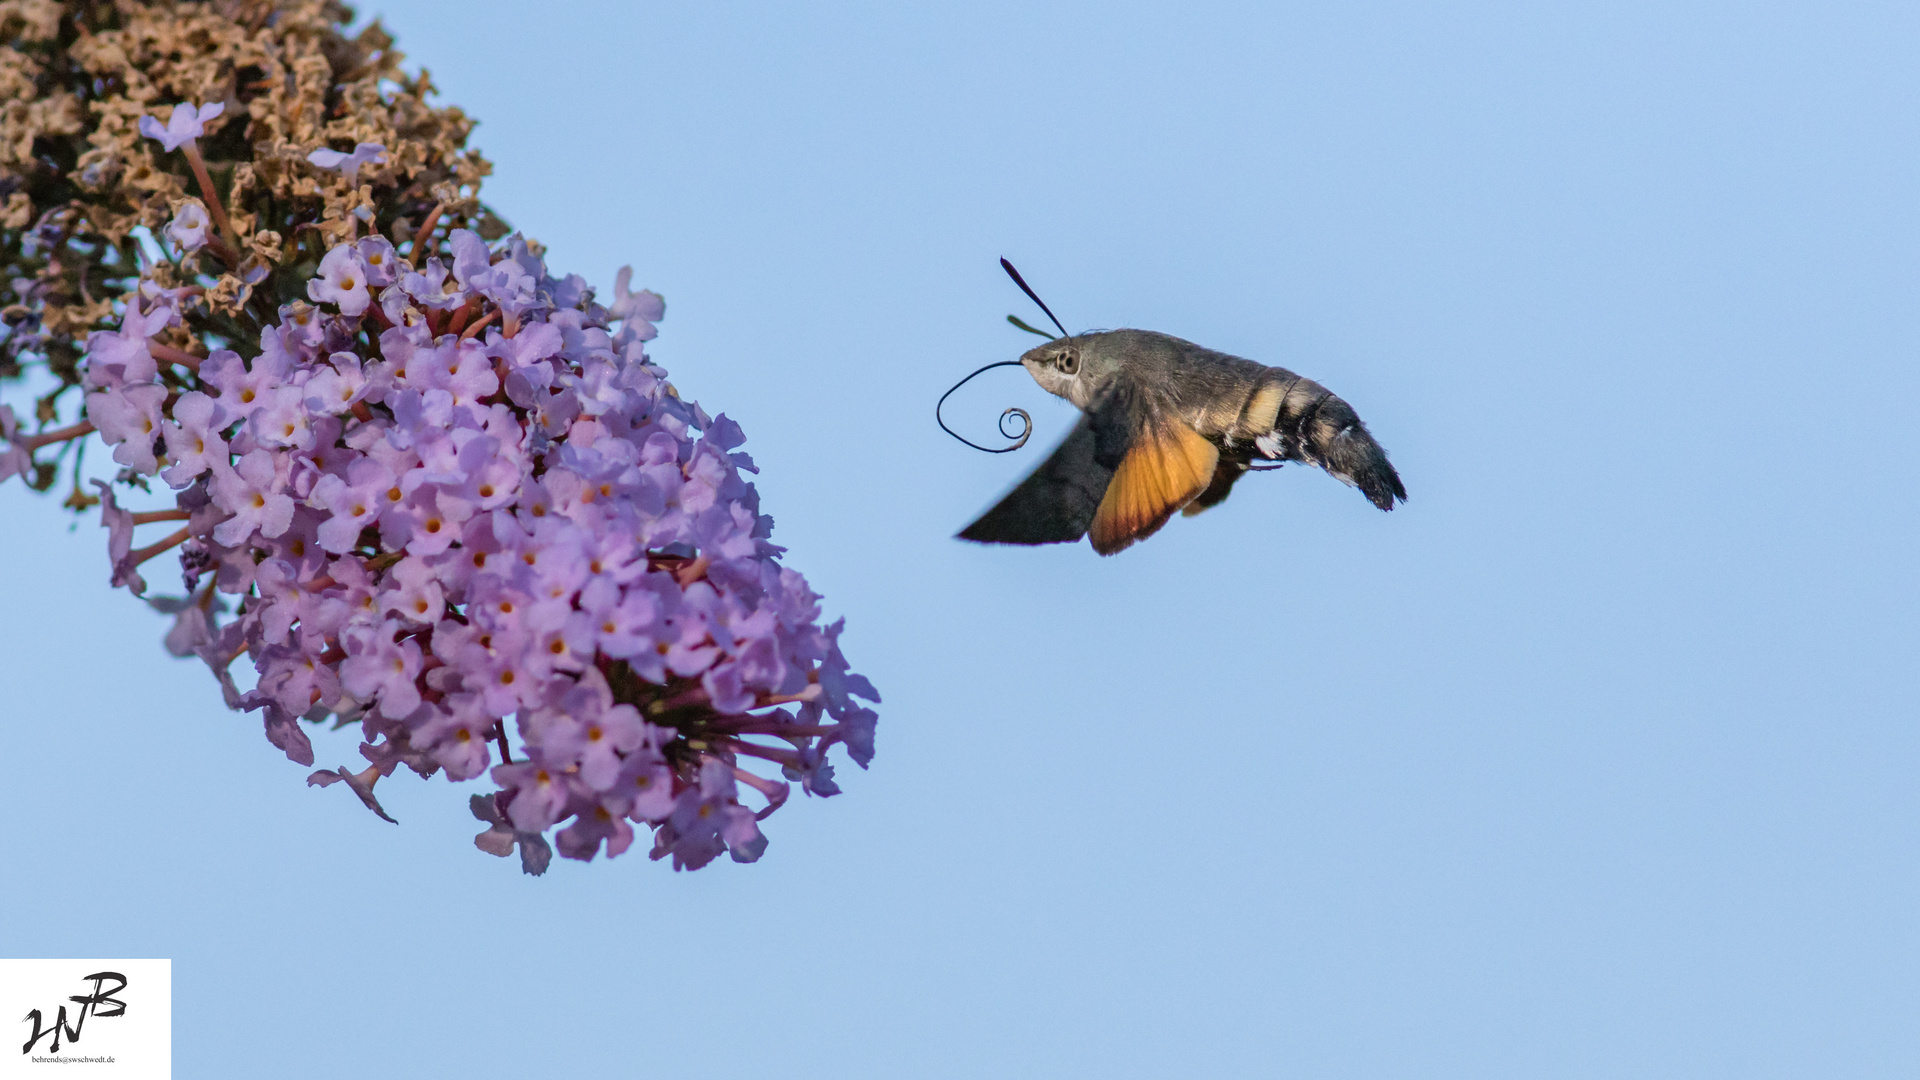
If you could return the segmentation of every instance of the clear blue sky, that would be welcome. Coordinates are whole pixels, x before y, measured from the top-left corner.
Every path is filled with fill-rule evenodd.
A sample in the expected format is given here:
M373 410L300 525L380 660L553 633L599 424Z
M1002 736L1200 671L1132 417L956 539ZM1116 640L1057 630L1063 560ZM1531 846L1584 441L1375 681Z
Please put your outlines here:
M108 587L103 532L10 485L0 491L0 666L10 742L0 800L18 847L0 894L0 955L171 956L179 1075L733 1077L1910 1077L1920 1072L1920 734L1915 725L1915 401L1920 392L1920 8L1826 3L1038 4L374 5L452 101L479 118L493 205L604 289L623 262L670 303L655 354L687 394L744 424L778 539L848 625L847 651L886 695L873 771L843 770L844 797L789 805L762 863L677 875L637 854L532 878L472 848L465 787L398 777L380 791L399 828L303 778L194 666L162 654L163 620ZM1005 404L1032 408L1043 429L1031 451L994 458L964 449L933 426L932 401L960 374L1028 347L1002 316L1034 314L994 264L1010 255L1071 327L1151 327L1311 375L1351 400L1395 458L1412 500L1390 516L1308 470L1250 478L1225 506L1109 560L1085 548L979 549L948 538L1029 466L1072 416L1014 371L994 372L955 397L957 421L981 433ZM322 766L356 761L351 739L318 740Z

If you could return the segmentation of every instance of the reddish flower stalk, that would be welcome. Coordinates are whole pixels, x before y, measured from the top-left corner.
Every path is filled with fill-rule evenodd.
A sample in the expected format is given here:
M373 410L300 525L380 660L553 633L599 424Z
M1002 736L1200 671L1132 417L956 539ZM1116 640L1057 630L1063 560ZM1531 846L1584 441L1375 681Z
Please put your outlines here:
M203 195L203 201L226 243L232 250L222 256L231 266L238 263L237 252L243 248L237 233L215 188L206 165L198 149L196 140L188 139L181 146ZM217 256L224 254L216 249Z
M128 565L137 567L152 558L185 542L191 535L190 529L184 527L159 542L130 552L128 558Z
M94 425L89 421L82 421L70 426L39 434L20 438L17 444L30 452L51 444L87 436L95 431Z
M183 509L137 512L132 514L131 519L133 525L139 525L159 522L174 521L185 521L190 519L192 513Z
M174 347L157 342L148 342L148 350L156 360L185 367L189 370L197 373L204 358Z
M495 308L478 320L467 326L460 334L461 340L469 340L475 337L488 325L502 314L501 309Z
M446 204L444 200L435 204L422 225L415 234L413 240L412 257L417 266L424 267L426 259L422 256L428 249L428 244L434 231L446 210Z

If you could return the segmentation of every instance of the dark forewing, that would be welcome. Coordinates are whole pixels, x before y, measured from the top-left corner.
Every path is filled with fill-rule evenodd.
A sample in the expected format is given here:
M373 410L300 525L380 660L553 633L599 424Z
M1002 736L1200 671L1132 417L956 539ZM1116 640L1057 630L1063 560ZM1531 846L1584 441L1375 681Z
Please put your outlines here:
M1114 472L1096 458L1097 440L1092 420L1084 415L1050 456L999 503L957 535L962 539L990 543L1037 544L1077 541L1087 532Z

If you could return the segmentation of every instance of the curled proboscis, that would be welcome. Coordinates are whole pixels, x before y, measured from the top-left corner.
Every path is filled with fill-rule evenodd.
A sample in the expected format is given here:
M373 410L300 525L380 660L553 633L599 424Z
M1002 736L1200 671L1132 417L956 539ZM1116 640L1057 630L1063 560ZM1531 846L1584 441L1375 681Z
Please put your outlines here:
M1019 449L1025 445L1032 433L1033 427L1030 415L1023 409L1016 407L1006 409L999 418L998 427L1002 435L1015 441L1006 447L994 448L982 446L963 437L946 425L941 415L941 409L948 397L971 379L992 368L1006 366L1021 366L1019 360L992 363L984 366L965 377L943 394L936 406L936 421L942 429L961 442L975 449L990 453L1004 453ZM1023 427L1016 433L1006 431L1006 422L1015 415L1020 418Z

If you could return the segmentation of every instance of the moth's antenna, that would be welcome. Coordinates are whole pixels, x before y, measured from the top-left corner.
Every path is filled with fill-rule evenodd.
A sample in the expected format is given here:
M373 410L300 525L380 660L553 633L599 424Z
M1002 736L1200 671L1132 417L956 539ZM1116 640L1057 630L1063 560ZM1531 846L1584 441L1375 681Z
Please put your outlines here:
M995 449L981 446L959 435L946 425L941 415L941 407L951 394L973 378L990 369L1003 366L1021 366L1021 362L1016 360L997 362L986 365L965 377L943 394L936 406L936 421L943 430L968 446L988 453L1004 453L1019 449L1025 445L1032 433L1033 427L1030 415L1024 410L1016 407L1006 409L1000 417L999 428L1002 435L1015 441L1007 447ZM1016 434L1005 431L1005 422L1016 414L1023 423L1023 430Z
M1024 280L1018 271L1006 258L1002 257L1000 263L1004 270L1029 298L1035 302L1060 331L1062 337L1071 338L1071 334L1067 332L1059 320ZM1030 329L1016 320L1012 320L1023 329Z
M1014 327L1049 340L1055 340L1054 335L1033 327L1016 316L1009 314L1006 319Z

